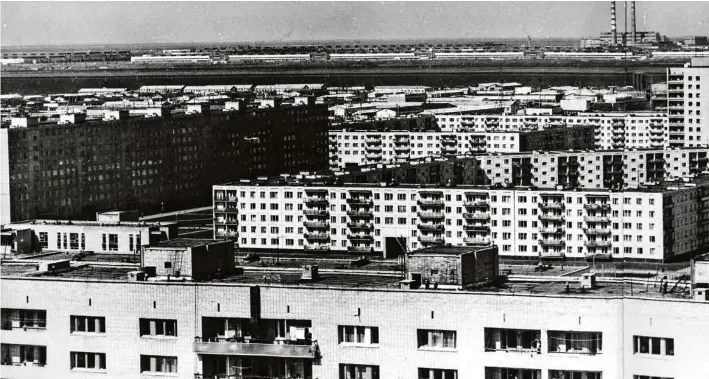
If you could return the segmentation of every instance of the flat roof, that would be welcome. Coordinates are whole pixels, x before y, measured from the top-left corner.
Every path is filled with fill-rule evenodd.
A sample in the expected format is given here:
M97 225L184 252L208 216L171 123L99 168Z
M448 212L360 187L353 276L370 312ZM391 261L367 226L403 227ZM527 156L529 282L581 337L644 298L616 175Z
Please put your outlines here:
M199 238L177 238L169 240L161 241L155 244L150 246L149 248L185 248L194 247L211 244L225 242L224 240L211 239Z
M667 293L663 294L657 281L637 282L623 281L610 275L604 277L597 275L597 286L591 289L582 289L579 280L581 275L588 272L588 268L582 267L574 272L566 272L561 276L551 276L543 272L538 273L531 269L526 271L522 277L513 278L517 266L513 266L513 272L508 281L502 284L491 284L479 287L462 289L456 286L440 285L436 290L421 288L411 292L448 292L478 294L490 293L524 295L537 295L608 298L621 297L632 297L683 300L692 298L687 287L679 287L670 292L675 280L670 280ZM366 272L355 268L335 270L320 270L319 279L312 281L301 281L301 274L299 269L288 270L276 268L246 267L243 274L193 283L197 285L219 284L230 285L276 285L302 287L341 289L354 289L395 290L399 289L399 281L403 279L402 271ZM58 280L75 280L115 282L119 281L128 282L128 272L138 270L138 266L102 266L98 264L82 262L66 270L60 270L54 273L37 272L37 264L14 262L2 262L0 273L4 278ZM168 283L167 281L159 280L154 283ZM179 283L183 282L178 279L170 282Z
M96 221L74 220L61 220L39 219L35 219L33 220L19 221L4 225L7 227L20 226L43 225L86 226L95 226L140 227L165 226L175 224L178 222L160 221L106 221L102 222Z

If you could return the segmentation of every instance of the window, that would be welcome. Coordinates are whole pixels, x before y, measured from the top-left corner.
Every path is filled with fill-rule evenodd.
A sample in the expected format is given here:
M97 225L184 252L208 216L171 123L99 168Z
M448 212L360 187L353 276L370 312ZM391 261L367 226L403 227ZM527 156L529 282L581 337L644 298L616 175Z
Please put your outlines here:
M456 349L456 331L432 330L425 330L419 329L417 332L418 348L441 348Z
M116 234L110 234L108 235L109 239L108 250L111 251L118 251L118 235Z
M354 326L338 326L338 333L339 343L371 344L379 344L379 336L378 327Z
M379 379L379 366L373 365L366 365L344 364L340 364L340 379Z
M674 356L674 339L672 338L649 337L643 336L633 336L633 342L634 354L640 354L661 355Z
M485 378L488 379L542 379L541 370L536 369L518 368L487 367L485 367ZM573 379L578 379L574 377Z
M155 356L141 355L141 372L171 373L177 373L177 357L159 356Z
M511 351L540 351L541 347L541 330L508 329L490 328L485 328L484 334L485 338L485 351L496 351L500 350Z
M46 346L30 345L8 344L3 343L1 346L2 365L19 365L41 367L46 365Z
M177 324L176 320L154 319L144 319L140 318L140 336L162 336L177 337Z
M57 235L57 249L61 249L62 248L61 243L61 233L58 232ZM105 245L105 233L103 236L103 250L106 250Z
M105 317L85 316L71 316L70 319L71 324L70 325L71 333L105 333Z
M106 369L106 353L82 352L70 352L71 364L71 369L76 369L78 368L83 369L102 370Z
M602 379L602 372L582 371L578 371L556 370L549 370L549 379Z
M548 352L553 353L595 354L598 354L602 352L602 333L598 332L577 332L555 331L548 331Z
M39 232L39 241L41 248L46 249L48 248L48 233L46 232Z
M458 379L457 370L444 369L424 368L419 368L418 370L419 372L418 379Z

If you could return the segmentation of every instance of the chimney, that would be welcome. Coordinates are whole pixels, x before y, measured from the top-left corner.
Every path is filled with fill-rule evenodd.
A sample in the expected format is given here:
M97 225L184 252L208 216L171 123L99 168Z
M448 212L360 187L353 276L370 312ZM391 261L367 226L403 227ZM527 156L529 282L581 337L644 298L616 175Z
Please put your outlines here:
M624 7L624 28L623 41L623 45L627 45L628 27L628 18L627 1L623 1Z
M616 5L615 1L611 1L611 24L612 44L613 46L617 45L617 41L616 22Z
M636 40L636 18L635 5L635 1L631 1L631 27L632 39L633 45L635 45L637 41Z

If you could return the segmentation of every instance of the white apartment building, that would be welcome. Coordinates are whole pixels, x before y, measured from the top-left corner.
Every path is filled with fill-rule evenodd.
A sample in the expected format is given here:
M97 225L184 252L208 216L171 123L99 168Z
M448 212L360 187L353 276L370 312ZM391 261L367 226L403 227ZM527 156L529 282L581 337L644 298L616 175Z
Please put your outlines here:
M635 112L633 113L581 113L573 116L549 115L436 115L437 123L443 132L459 132L518 131L526 129L545 129L549 127L591 125L595 127L597 149L640 148L662 148L670 146L669 119L666 114L650 112ZM680 144L675 146L701 146L697 144L689 145Z
M242 250L275 249L375 253L390 257L423 247L439 244L466 245L497 244L501 255L513 257L585 258L596 255L611 255L615 258L654 261L663 261L707 246L707 221L697 222L699 214L709 208L705 192L706 180L684 185L680 184L615 192L604 190L568 190L463 186L444 187L369 185L278 184L266 181L214 186L214 238L233 238Z
M669 137L671 146L709 146L709 123L708 119L709 113L709 58L693 58L691 62L680 68L669 68L667 72L669 125Z
M584 133L591 133L585 128L564 128L554 132L554 138L550 138L550 131L541 130L512 131L449 132L425 131L421 132L407 131L365 131L331 130L329 134L329 155L331 168L380 163L404 163L412 159L430 156L454 156L487 152L498 153L516 153L533 149L545 149L546 144L554 140L553 150L570 148L592 149L595 137L583 140Z

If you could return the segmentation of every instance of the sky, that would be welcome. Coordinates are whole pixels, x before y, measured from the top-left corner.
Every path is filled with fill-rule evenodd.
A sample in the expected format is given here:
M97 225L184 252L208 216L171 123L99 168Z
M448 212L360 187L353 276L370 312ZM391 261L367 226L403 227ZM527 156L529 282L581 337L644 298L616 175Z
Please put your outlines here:
M591 2L356 2L77 2L13 2L1 1L0 6L0 46L162 43L283 42L313 40L431 39L504 38L575 38L594 36L610 28L610 5L609 1ZM637 1L637 29L657 31L670 37L681 37L687 35L709 35L709 2L653 2ZM623 2L617 2L618 30L623 30Z

